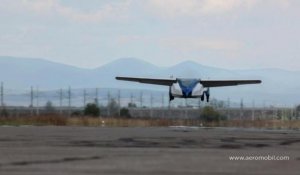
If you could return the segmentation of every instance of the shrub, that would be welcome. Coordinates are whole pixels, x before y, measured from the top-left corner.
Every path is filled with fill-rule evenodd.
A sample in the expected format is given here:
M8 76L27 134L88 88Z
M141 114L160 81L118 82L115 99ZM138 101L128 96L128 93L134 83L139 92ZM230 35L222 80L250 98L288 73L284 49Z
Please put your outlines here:
M207 106L203 108L201 113L200 116L201 119L207 122L211 122L216 121L224 120L227 118L221 114L212 107L208 106Z
M8 117L9 116L9 112L8 111L5 107L1 109L0 112L0 116L3 117Z
M82 116L82 111L76 110L77 111L72 112L71 116Z
M120 112L120 116L126 118L130 118L131 116L128 109L126 108L121 108Z
M100 115L100 109L97 105L93 103L88 103L90 104L87 104L84 110L84 115L97 117L98 116Z
M131 108L136 108L138 106L134 103L128 103L128 107Z
M118 103L117 103L115 99L111 99L108 104L106 108L106 110L110 111L109 112L110 117L111 116L115 116L118 115L119 111L119 107L120 107Z
M45 108L46 113L54 113L55 111L55 109L51 101L47 101L47 103L46 103L44 108Z

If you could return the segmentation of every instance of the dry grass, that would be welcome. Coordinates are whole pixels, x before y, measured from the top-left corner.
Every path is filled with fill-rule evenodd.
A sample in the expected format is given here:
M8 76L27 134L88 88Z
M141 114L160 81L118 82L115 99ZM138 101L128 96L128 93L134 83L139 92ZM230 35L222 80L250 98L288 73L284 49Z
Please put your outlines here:
M230 121L220 122L219 126L237 127L252 128L262 128L279 129L300 129L300 120L253 120L255 121L249 120L232 120Z
M197 126L220 127L236 127L251 128L255 128L290 129L300 129L300 120L290 120L292 121L284 120L256 120L252 121L246 120L236 120L206 123L199 120L167 119L135 119L113 118L103 118L81 117L69 117L53 115L47 115L43 116L21 117L6 117L0 118L0 125L46 125L69 126L97 126L120 127L151 127L174 126Z
M0 125L52 125L63 126L67 125L67 123L68 119L64 117L58 116L50 116L47 115L43 116L39 116L21 117L1 117L0 120Z

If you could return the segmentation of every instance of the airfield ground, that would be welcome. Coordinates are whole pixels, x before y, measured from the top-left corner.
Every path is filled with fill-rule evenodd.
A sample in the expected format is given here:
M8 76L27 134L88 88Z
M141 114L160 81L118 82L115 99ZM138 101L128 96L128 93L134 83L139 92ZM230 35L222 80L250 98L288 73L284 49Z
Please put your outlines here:
M91 174L126 174L130 175L139 174L182 174L186 175L195 174L273 174L300 174L300 130L273 130L228 128L166 127L148 127L144 128L136 127L90 127L22 126L18 127L2 126L0 130L0 175L47 175L60 174L64 175ZM229 156L289 156L289 160L229 160Z

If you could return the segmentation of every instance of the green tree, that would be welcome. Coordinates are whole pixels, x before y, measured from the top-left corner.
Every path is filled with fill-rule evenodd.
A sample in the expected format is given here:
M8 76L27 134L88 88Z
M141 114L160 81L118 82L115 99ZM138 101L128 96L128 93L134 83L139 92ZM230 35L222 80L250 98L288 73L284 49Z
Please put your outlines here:
M119 105L116 101L115 99L111 99L108 104L107 106L107 110L109 110L110 115L113 116L118 115L119 111Z
M296 118L298 119L300 116L300 105L297 106L295 112L296 110Z
M134 103L130 103L132 102L128 103L128 108L136 108L138 106Z
M300 106L299 104L296 108L296 111L300 112Z
M92 116L96 117L100 115L100 109L96 104L92 103L88 103L85 107L84 111L84 115L88 116Z
M5 106L0 110L0 117L8 117L9 115L9 113Z
M201 113L200 116L201 119L207 122L211 122L216 121L224 120L227 118L221 114L212 107L211 106L207 106L203 108Z
M131 116L129 110L126 108L121 108L120 112L120 116L126 118L130 118Z
M51 101L47 101L47 103L45 105L45 111L48 113L52 113L56 110L55 109Z

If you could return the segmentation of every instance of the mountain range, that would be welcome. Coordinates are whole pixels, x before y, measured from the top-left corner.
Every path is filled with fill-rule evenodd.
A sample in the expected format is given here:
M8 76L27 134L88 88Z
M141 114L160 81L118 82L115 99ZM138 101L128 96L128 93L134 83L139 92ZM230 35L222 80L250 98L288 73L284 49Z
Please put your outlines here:
M81 68L49 61L43 59L25 58L21 58L5 56L0 56L0 80L5 83L5 87L13 89L28 89L32 86L38 86L42 89L50 89L65 88L69 86L73 88L91 88L95 87L106 88L131 89L142 89L163 91L167 91L168 88L159 86L139 84L140 83L124 82L115 80L115 76L123 76L146 77L159 78L180 77L191 78L214 79L261 79L263 83L259 85L252 85L232 87L216 88L211 88L212 97L219 99L225 100L229 98L234 101L238 101L243 99L249 102L254 100L256 104L289 105L294 105L300 103L300 71L290 71L272 68L266 69L232 70L202 65L196 62L186 61L170 67L160 67L136 58L122 58L109 63L94 69Z

